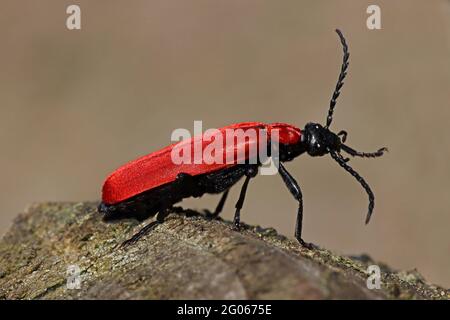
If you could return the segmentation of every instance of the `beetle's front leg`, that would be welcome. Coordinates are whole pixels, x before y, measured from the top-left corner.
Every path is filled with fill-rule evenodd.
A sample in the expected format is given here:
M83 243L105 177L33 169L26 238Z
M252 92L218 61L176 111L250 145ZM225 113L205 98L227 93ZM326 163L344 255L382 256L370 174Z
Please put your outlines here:
M298 207L296 224L295 231L295 237L302 246L312 249L313 245L305 242L302 238L302 231L303 209L303 198L302 193L300 187L297 182L290 174L282 164L280 161L279 166L279 172L285 184L291 193L298 202Z

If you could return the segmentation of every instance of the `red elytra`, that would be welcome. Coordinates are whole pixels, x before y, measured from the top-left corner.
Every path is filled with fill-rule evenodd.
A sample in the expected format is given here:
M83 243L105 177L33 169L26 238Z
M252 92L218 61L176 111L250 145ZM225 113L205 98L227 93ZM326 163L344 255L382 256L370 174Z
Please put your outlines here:
M158 151L149 154L132 161L120 167L107 177L102 190L102 201L106 204L115 204L149 190L174 181L179 173L185 173L194 176L212 172L226 168L234 165L240 161L239 155L245 155L247 160L248 154L248 150L252 147L258 148L259 144L260 134L248 136L251 138L233 144L229 147L222 149L224 160L231 156L235 159L234 164L227 161L222 161L222 163L206 163L204 158L200 164L189 163L174 164L171 157L171 152L176 146L180 147L180 144L190 144L193 153L195 143L201 139L202 151L215 140L210 137L203 139L204 135L179 142L168 146ZM279 143L287 145L297 143L301 137L301 130L294 126L283 123L277 123L267 124L259 122L243 122L223 127L218 129L222 135L222 141L226 142L226 129L235 130L240 129L246 132L246 130L253 129L258 132L262 129L267 130L267 138L270 139L271 131L278 130L279 138Z

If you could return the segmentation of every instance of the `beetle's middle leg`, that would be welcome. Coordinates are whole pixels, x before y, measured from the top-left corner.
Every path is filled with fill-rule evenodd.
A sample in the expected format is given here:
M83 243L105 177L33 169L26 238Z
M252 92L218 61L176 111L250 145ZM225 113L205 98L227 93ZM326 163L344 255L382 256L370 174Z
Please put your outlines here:
M201 191L205 193L218 194L223 194L214 212L206 209L203 211L208 218L217 218L222 211L226 200L229 193L230 188L241 179L241 177L245 175L248 170L247 166L235 166L230 168L204 175L197 180L197 188Z
M301 245L309 248L313 248L311 244L305 242L302 238L302 232L303 210L303 198L302 193L300 187L297 182L290 174L286 169L280 161L279 166L279 172L285 184L291 193L298 202L298 207L296 224L295 233L295 237Z
M246 176L244 183L242 186L239 198L235 206L236 209L233 221L233 227L236 231L240 229L240 210L242 209L245 198L246 193L250 179L256 176L258 172L258 170L257 166L251 165L246 168L245 176Z

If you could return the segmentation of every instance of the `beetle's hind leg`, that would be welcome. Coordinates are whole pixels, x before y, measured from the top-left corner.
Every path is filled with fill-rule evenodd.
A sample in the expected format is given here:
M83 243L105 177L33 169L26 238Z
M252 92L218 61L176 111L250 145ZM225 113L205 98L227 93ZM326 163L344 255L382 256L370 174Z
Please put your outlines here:
M184 173L179 173L172 184L162 188L156 193L152 193L152 200L161 197L167 198L161 203L157 204L155 208L160 207L155 221L151 222L134 235L129 239L122 243L121 247L125 247L133 244L143 237L148 234L158 225L164 222L165 217L172 212L180 212L179 208L171 206L185 197L190 196L195 186L194 180L192 176Z
M218 217L222 211L230 189L228 189L224 191L218 204L217 205L216 209L212 212L207 209L204 210L204 212L207 218L211 219L215 219L218 218Z
M140 230L140 231L135 234L129 239L123 242L122 243L119 247L124 248L136 243L136 242L144 236L146 235L158 225L160 223L157 221L153 221L147 225Z
M135 234L129 239L123 242L120 246L122 248L127 247L133 244L134 244L143 237L150 233L155 227L163 222L164 222L165 217L171 212L167 208L160 210L160 211L157 215L157 216L156 220L151 222L145 226L139 231Z

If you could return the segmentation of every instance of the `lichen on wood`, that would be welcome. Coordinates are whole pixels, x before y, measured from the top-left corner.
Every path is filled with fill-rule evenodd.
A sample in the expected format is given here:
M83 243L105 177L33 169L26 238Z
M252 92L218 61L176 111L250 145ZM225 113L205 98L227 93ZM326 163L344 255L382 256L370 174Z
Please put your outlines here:
M223 220L210 220L191 210L171 214L149 234L135 244L122 249L119 245L140 229L145 223L126 221L111 224L103 223L94 202L70 203L36 203L16 218L12 226L0 242L0 298L5 299L241 299L450 299L450 291L427 283L418 272L395 272L383 264L372 261L368 256L350 257L342 256L320 248L310 250L299 246L296 242L278 234L275 230L245 225L240 232L233 231L231 223ZM368 275L367 266L375 263L381 267L381 289L368 289L366 283ZM68 269L74 265L79 269L80 289L68 286Z

